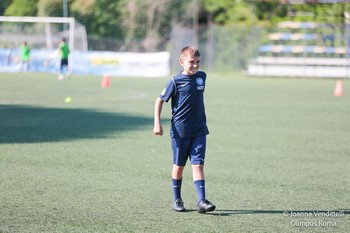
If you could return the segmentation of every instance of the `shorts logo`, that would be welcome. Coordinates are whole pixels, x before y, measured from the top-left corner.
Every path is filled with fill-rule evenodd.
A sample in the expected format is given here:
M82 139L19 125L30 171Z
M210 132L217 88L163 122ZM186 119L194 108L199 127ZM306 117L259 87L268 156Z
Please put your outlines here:
M195 148L196 153L198 153L203 146L202 144L198 144Z

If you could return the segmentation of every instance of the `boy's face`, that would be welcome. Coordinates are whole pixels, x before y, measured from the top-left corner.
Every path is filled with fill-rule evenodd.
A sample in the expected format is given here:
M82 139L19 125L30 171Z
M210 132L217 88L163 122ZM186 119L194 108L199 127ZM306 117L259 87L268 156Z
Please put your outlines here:
M180 58L180 63L183 68L184 69L183 74L188 75L192 75L196 74L200 66L200 57L196 56L190 56L188 53L187 55Z

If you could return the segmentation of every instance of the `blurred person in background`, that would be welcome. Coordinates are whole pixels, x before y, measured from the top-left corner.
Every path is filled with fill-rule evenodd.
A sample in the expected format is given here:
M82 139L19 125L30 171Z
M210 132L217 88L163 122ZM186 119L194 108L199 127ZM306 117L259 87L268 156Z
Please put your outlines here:
M20 71L23 72L27 72L29 70L30 66L30 47L29 47L27 42L25 41L23 41L20 47L21 57L21 66Z
M60 73L58 79L61 80L66 76L64 75L68 76L69 74L68 63L68 59L70 52L68 44L66 43L66 39L64 38L62 38L58 48L60 52Z

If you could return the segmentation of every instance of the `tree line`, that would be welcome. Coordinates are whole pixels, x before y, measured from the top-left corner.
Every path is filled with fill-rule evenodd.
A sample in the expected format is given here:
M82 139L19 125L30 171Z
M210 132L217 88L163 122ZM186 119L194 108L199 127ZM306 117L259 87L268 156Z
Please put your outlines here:
M344 12L350 12L350 7L347 3L325 4L310 3L306 4L282 4L278 1L240 0L155 0L107 0L0 0L0 15L9 16L23 16L62 17L64 13L64 4L66 4L68 16L73 17L85 26L89 36L97 38L108 38L114 40L122 40L126 44L131 43L135 40L141 40L152 49L169 38L172 26L175 24L187 27L195 27L212 24L221 25L233 25L237 24L250 26L259 24L269 26L283 20L303 20L341 24L345 23Z

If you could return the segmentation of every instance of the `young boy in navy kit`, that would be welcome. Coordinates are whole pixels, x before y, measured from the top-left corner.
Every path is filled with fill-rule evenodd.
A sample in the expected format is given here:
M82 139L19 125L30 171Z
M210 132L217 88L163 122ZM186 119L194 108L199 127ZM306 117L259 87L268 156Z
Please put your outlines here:
M174 195L173 210L180 212L186 211L181 195L181 190L183 171L188 158L191 162L193 174L193 178L198 198L197 209L199 213L204 213L215 210L215 205L208 201L205 196L205 181L203 168L204 164L206 147L206 136L209 132L206 123L206 118L204 104L204 93L206 77L206 73L202 71L198 71L200 64L200 53L194 46L188 46L181 49L180 60L180 64L183 68L182 72L176 75L168 81L164 90L155 102L154 125L154 134L159 136L163 135L163 129L160 121L163 104L171 99L172 116L170 133L173 155L172 182Z

